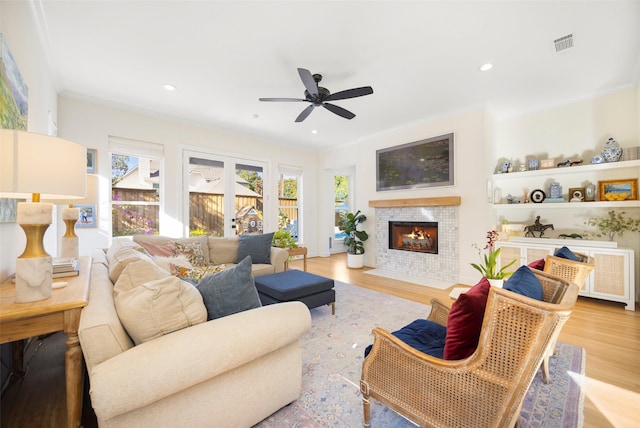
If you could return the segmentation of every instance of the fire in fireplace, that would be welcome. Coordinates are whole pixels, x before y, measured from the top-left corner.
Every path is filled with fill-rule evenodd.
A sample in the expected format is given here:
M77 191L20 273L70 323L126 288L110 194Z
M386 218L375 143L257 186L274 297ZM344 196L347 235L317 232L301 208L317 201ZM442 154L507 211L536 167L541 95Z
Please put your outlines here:
M438 222L405 222L389 221L389 249L392 249L425 253L438 254Z

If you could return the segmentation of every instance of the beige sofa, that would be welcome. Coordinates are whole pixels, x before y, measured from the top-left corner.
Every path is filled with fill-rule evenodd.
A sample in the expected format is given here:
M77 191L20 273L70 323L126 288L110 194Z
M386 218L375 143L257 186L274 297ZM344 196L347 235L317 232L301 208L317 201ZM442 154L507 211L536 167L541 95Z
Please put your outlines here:
M219 265L224 264L226 268L234 266L238 254L239 246L239 241L238 237L226 238L212 237L204 235L196 237L184 238L180 238L176 239L157 235L134 235L133 241L140 244L144 242L159 245L170 241L183 242L200 242L205 256L206 263ZM253 264L252 269L253 276L257 276L282 272L285 270L285 264L289 255L286 249L271 247L270 252L270 264Z
M117 274L115 264L120 265L123 259L103 250L95 250L93 255L88 306L82 310L79 335L89 377L91 402L100 427L250 427L300 396L302 363L300 337L311 327L310 312L303 303L294 302L265 306L189 326L135 345L119 319L114 298L114 282L109 278Z

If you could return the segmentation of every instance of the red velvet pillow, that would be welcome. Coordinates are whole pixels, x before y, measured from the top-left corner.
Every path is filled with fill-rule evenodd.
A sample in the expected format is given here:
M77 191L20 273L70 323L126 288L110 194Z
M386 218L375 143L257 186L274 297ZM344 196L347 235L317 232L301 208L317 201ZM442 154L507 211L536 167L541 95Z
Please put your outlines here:
M538 259L540 260L536 260L528 264L528 267L538 270L544 270L545 264L545 259Z
M443 356L445 360L460 360L472 355L477 347L481 330L483 318L489 291L490 285L487 279L483 277L478 283L468 291L460 295L457 300L453 303L448 317L445 343Z

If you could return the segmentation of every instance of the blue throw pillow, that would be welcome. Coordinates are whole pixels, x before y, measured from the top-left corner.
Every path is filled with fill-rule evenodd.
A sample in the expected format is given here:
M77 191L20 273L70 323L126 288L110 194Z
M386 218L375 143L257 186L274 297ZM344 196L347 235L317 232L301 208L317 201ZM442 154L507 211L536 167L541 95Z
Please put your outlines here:
M250 256L254 264L270 264L270 255L274 233L267 233L269 234L253 235L239 235L239 248L236 263L238 263L248 256Z
M446 333L446 327L429 320L418 319L399 330L392 333L396 337L410 346L426 354L442 359L444 349ZM365 350L364 356L366 357L371 351L372 345L369 345Z
M542 301L543 299L543 290L540 282L528 266L522 266L516 270L506 282L503 288L510 291L532 298Z
M579 261L578 257L568 248L565 246L562 247L555 252L554 256L574 261Z
M255 308L261 307L261 304L252 274L252 261L250 257L247 257L234 267L212 275L205 276L196 286L202 296L207 312L207 321L247 310Z

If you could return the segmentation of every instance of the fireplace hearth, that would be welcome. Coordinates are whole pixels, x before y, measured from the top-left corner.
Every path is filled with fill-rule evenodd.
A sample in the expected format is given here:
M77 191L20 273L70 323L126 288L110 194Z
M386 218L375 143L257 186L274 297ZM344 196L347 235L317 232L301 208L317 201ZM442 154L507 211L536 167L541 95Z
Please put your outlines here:
M438 222L418 222L396 221L389 221L389 249L415 252L422 253L438 254Z

